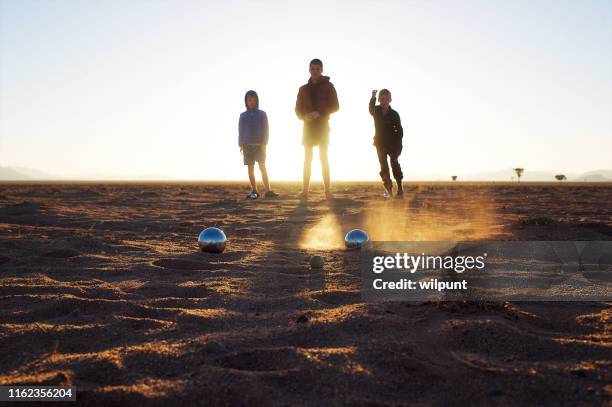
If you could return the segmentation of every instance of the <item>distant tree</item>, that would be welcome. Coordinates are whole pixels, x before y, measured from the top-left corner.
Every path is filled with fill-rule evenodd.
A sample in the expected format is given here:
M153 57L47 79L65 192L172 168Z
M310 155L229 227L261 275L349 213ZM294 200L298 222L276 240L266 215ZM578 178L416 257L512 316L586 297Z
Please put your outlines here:
M452 178L452 181L456 181L457 180L457 176L455 175L454 175L450 178Z
M515 173L516 173L518 178L518 182L520 182L520 179L524 171L524 168L514 168Z
M557 174L559 175L555 175L555 177L558 181L562 181L567 179L565 175L561 174Z

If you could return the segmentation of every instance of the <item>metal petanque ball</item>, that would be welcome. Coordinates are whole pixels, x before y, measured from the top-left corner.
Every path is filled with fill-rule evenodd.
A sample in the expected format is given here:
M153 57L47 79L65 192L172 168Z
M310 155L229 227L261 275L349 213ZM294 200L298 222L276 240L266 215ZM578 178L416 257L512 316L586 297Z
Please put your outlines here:
M227 238L223 231L217 228L213 227L208 227L202 231L199 235L198 240L198 244L200 248L203 252L215 253L219 253L223 252L226 246Z
M368 242L369 238L368 234L364 231L360 229L353 229L346 234L345 239L345 246L349 249L357 249L367 242Z

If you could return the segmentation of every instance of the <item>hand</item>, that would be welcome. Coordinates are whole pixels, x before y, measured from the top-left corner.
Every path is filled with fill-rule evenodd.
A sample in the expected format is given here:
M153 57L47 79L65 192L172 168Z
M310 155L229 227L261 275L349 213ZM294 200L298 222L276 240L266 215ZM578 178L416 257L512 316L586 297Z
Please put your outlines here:
M316 110L305 115L305 121L310 122L319 118L320 116L320 115Z
M267 153L266 152L267 145L266 144L262 144L261 147L263 153Z
M375 98L376 98L376 95L378 91L376 90L372 90L372 96L370 97Z
M244 153L243 148L241 145L240 150L241 155L245 154Z

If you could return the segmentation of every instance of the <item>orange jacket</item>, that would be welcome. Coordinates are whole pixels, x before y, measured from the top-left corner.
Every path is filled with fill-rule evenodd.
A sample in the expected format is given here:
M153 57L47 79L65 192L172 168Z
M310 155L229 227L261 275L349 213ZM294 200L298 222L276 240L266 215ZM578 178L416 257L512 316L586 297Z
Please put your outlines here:
M330 77L322 76L320 80L315 84L309 79L308 83L300 87L297 97L295 109L296 114L299 119L303 120L305 115L311 112L315 111L319 112L321 119L328 120L331 114L339 110L339 104L336 91L334 85L329 81Z

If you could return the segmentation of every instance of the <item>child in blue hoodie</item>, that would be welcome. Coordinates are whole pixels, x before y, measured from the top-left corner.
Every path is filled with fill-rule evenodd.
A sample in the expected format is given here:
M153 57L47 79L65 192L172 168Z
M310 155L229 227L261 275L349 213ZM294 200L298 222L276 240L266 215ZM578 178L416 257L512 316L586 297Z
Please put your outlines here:
M257 161L260 170L265 191L264 198L273 198L278 196L270 189L267 171L265 164L266 154L266 147L268 142L269 132L268 120L265 112L259 109L259 101L257 93L250 89L245 95L245 105L247 110L240 115L239 122L239 145L243 158L244 165L248 165L248 174L252 191L247 195L247 199L258 199L259 195L255 178L254 165Z

